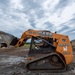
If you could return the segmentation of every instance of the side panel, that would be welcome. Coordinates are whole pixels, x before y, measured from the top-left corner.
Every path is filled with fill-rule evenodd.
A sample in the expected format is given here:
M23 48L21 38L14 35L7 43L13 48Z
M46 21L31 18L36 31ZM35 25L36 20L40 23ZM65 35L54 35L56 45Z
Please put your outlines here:
M66 63L66 64L70 64L73 60L73 54L72 47L69 40L68 36L66 37L62 38L64 37L62 37L58 39L58 44L56 50L57 52L62 54L64 56Z

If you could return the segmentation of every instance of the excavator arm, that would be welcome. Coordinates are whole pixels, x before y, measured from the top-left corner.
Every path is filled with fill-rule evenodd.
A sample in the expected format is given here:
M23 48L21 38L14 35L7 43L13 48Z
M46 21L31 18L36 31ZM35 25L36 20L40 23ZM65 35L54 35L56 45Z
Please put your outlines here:
M25 42L29 39L33 37L40 37L46 39L50 37L51 36L50 33L52 32L48 31L35 30L30 29L24 32L19 40L15 46L18 47L22 46L22 44L23 46ZM46 33L45 34L45 32L46 32ZM23 42L24 42L24 43L23 44Z
M27 35L26 32L24 32L19 40L15 46L18 47L23 46L26 42L29 38L30 40L30 36Z

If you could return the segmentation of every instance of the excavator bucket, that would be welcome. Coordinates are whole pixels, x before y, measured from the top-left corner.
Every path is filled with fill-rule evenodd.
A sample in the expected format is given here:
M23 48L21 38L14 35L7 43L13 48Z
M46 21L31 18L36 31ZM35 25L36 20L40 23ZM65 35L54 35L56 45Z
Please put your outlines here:
M13 35L7 33L2 31L0 31L0 39L2 39L2 40L6 45L7 43L7 46L11 45L15 46L15 45L18 41L19 39Z

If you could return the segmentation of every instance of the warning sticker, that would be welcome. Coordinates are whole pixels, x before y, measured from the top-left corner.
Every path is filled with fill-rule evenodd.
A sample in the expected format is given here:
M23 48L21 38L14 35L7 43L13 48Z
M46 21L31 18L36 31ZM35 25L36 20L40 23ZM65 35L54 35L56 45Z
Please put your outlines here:
M67 51L67 46L65 46L63 47L64 51Z

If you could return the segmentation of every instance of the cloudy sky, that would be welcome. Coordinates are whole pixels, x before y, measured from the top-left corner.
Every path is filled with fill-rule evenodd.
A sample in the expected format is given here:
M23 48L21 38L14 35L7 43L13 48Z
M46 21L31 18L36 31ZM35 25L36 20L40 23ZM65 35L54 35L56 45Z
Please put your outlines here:
M69 36L71 40L74 39L75 39L75 0L0 0L0 30L14 35L18 37L20 37L23 32L28 29L36 29L49 30L53 32L58 31L56 32L60 33L64 34L69 35Z

